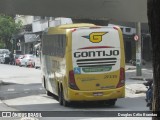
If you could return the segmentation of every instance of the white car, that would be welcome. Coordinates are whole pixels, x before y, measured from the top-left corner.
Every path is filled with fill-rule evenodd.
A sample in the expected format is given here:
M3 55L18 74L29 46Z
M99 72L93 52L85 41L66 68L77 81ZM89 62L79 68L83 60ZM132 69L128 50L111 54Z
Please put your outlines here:
M0 54L0 63L3 63L3 54Z
M0 63L9 63L9 57L10 51L7 49L0 49Z
M24 56L24 57L21 61L19 66L23 66L28 67L29 66L34 67L34 56L31 54L27 54L25 55Z

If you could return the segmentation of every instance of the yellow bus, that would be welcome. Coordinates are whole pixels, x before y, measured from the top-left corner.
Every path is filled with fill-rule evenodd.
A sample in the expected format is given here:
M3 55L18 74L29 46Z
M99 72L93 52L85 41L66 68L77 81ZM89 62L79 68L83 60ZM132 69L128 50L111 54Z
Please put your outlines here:
M47 29L44 33L42 37L42 57L41 55L42 65L43 85L47 92L47 95L52 96L58 96L59 102L62 105L67 106L73 101L102 101L111 105L115 105L117 98L121 98L125 97L125 66L123 38L122 33L119 27L97 26L93 24L78 23L80 24L70 24L62 25L55 27L51 27Z

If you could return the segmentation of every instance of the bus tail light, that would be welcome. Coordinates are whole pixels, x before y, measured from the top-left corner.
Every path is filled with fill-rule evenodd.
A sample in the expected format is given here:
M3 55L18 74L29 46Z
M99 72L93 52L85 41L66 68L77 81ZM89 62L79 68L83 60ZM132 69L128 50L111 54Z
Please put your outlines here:
M73 32L74 32L78 29L75 28L70 31Z
M125 82L125 69L124 68L120 68L120 73L119 84L118 82L117 88L124 86Z
M70 71L69 72L69 86L70 88L75 90L79 90L79 89L76 84L74 75L74 71L72 70Z
M118 30L120 28L117 26L112 27L116 30Z

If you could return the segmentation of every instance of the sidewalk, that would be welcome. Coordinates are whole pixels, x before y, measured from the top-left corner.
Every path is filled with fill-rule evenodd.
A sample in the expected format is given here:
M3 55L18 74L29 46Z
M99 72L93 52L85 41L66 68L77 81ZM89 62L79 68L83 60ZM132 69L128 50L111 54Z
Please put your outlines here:
M0 79L0 86L3 82L2 79L1 81Z
M153 74L152 76L153 72L152 64L150 63L146 63L146 65L143 65L142 68L142 76L136 76L136 66L134 66L130 64L126 64L126 68L125 66L126 70L126 74L127 72L126 77L126 78L138 80L142 80L146 79L153 78Z
M0 97L0 111L17 111L17 110L13 108L8 106L4 103L3 102ZM3 85L3 81L1 79L0 82L0 86Z
M18 111L18 110L8 106L4 103L3 102L0 98L0 111Z
M126 64L126 89L132 92L133 93L137 94L140 93L145 93L147 89L145 85L142 84L145 82L145 79L149 79L153 78L153 74L152 65L151 63L146 63L146 65L142 66L142 76L136 76L136 66L134 66L130 64ZM134 83L132 84L127 84L128 81Z

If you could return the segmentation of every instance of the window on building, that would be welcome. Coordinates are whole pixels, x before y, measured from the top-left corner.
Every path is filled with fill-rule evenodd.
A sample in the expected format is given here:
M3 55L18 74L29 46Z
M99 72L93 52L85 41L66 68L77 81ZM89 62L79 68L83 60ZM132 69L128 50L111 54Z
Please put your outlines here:
M123 32L123 28L120 28L122 32Z
M126 32L131 32L131 28L126 28Z
M39 16L34 16L34 20L40 20L42 18Z

